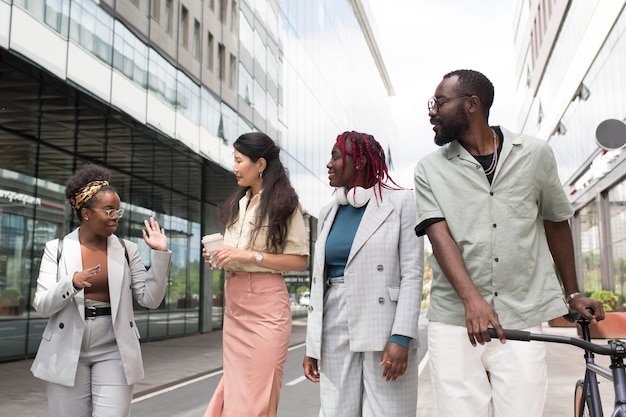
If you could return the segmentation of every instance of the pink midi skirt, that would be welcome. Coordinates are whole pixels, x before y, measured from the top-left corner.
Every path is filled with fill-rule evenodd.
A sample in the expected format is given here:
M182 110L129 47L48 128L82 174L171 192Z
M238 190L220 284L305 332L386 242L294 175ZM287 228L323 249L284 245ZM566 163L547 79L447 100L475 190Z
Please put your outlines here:
M282 274L262 273L230 272L225 283L225 305L223 329L223 376L206 410L205 417L268 417L271 396L273 389L277 404L283 377L283 367L287 357L291 330L292 318L288 294ZM272 410L271 415L275 415L277 410Z

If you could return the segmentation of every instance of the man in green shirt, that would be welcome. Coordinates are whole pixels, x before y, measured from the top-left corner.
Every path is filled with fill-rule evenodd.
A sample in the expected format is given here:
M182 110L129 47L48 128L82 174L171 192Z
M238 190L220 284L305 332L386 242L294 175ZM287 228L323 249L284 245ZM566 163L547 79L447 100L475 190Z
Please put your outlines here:
M417 210L417 235L427 234L433 249L433 279L429 312L428 341L436 411L439 416L456 415L460 410L469 415L480 417L489 415L491 408L494 416L521 417L542 415L547 383L544 346L540 343L506 343L502 328L541 330L541 323L567 313L566 303L590 319L602 320L604 316L600 303L580 295L576 278L572 237L568 221L573 212L561 185L551 147L545 141L489 125L488 118L494 95L493 85L483 74L470 70L458 70L445 75L428 104L430 120L440 149L422 159L415 168L415 187ZM501 343L489 343L488 327L494 327ZM593 316L584 310L589 307L595 311Z

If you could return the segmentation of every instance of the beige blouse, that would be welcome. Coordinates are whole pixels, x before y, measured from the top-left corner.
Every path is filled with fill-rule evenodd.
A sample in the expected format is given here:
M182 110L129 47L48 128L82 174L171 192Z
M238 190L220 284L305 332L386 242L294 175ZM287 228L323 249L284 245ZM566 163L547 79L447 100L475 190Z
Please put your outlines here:
M268 249L266 245L267 231L267 219L258 232L254 243L250 242L256 214L260 201L261 192L250 199L251 191L239 200L239 216L236 222L225 230L224 239L224 245L244 249L249 249L269 253L276 253ZM302 212L299 207L290 220L286 239L282 248L278 253L285 254L309 256L308 240ZM225 268L226 272L235 271L258 272L273 272L284 273L290 271L278 271L261 266L253 262L238 262L234 261L227 264Z

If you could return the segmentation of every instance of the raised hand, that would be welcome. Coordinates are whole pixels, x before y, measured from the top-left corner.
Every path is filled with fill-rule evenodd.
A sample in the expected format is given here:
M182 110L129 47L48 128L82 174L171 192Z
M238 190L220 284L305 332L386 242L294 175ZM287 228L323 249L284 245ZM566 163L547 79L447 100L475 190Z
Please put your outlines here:
M150 217L150 220L144 220L145 229L142 230L144 240L148 246L155 250L163 251L167 251L168 240L166 236L163 228L160 228L158 222L152 217Z

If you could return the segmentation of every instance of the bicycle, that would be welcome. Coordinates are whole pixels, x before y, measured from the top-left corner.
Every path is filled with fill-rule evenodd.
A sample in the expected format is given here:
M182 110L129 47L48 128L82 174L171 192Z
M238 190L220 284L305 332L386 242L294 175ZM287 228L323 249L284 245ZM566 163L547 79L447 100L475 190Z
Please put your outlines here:
M608 340L606 345L591 342L589 327L590 322L578 313L572 312L564 317L571 322L576 322L581 328L582 338L545 334L532 333L527 331L511 330L504 330L507 340L524 341L539 341L572 345L583 349L586 366L584 378L576 382L575 388L574 409L574 417L603 417L603 413L597 377L599 375L613 382L613 386L615 395L613 417L626 417L626 374L623 360L626 356L626 342L614 339ZM610 365L608 369L595 363L593 354L604 355L610 357ZM492 338L498 338L494 329L489 329L489 333Z

